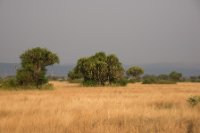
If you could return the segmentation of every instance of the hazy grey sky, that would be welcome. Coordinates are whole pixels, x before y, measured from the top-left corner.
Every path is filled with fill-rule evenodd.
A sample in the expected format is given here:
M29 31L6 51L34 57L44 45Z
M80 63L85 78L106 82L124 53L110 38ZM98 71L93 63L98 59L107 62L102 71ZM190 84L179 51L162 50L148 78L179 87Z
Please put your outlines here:
M60 57L62 64L68 64L75 63L78 58L92 54L98 51L104 51L108 53L114 53L119 56L120 60L125 64L169 63L195 64L200 65L200 4L199 0L0 0L0 62L19 62L19 55L26 49L38 46L47 48L57 53Z

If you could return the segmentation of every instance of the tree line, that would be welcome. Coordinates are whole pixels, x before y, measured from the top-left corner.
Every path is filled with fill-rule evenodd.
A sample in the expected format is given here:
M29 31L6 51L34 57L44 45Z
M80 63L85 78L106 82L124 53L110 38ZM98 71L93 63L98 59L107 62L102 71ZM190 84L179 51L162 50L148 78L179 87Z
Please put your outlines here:
M122 64L119 60L117 56L113 54L107 55L103 52L99 52L91 56L80 58L77 62L75 67L68 73L68 80L72 82L75 81L81 82L83 85L90 86L118 85L122 86L127 84L129 82L133 83L136 82L143 82L144 84L159 83L157 84L175 83L179 81L183 81L183 77L181 73L174 71L168 74L162 74L157 76L153 75L145 75L142 77L140 76L144 74L144 70L138 66L133 66L129 68L125 71ZM5 83L20 86L35 86L38 88L44 84L48 83L48 79L46 76L46 66L52 65L58 63L59 63L59 57L54 53L44 48L37 47L35 48L26 50L20 57L21 61L21 68L17 70L15 79ZM200 76L198 77L193 76L191 81L197 82L200 81Z

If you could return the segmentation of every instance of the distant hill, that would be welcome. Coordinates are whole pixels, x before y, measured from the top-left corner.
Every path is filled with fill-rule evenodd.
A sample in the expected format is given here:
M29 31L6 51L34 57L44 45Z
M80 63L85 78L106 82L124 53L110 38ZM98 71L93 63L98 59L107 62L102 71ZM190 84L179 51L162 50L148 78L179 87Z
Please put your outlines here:
M162 74L166 74L174 70L179 72L183 73L184 76L199 75L200 75L200 67L191 67L181 65L173 64L166 64L163 63L159 64L154 64L138 65L145 69L145 74L156 74L154 75ZM69 71L70 70L72 69L74 65L54 65L49 67L48 68L47 75L58 76L66 76ZM16 70L20 68L20 64L16 63L0 63L0 77L2 77L14 75L16 74ZM130 65L125 65L126 70Z

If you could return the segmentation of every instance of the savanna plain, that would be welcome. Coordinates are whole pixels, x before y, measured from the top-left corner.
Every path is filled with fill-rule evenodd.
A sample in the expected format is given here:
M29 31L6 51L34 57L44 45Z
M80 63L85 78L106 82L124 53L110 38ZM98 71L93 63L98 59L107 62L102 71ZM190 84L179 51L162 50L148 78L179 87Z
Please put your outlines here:
M145 85L138 83L129 85L125 87L83 87L78 84L73 84L65 82L51 82L55 88L54 90L45 90L41 91L37 90L0 91L0 133L200 133L200 106L191 107L186 100L191 96L196 95L200 95L200 83L179 83L172 85Z

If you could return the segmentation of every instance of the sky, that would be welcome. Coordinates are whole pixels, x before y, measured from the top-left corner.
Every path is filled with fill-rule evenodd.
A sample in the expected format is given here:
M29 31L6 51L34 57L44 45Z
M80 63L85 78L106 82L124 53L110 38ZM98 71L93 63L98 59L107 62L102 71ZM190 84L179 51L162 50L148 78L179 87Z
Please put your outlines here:
M60 58L61 64L75 64L80 57L89 56L99 51L103 51L109 54L116 54L123 64L141 64L164 63L173 63L189 65L200 65L200 0L0 0L0 62L6 62L13 63L20 62L19 57L25 50L36 47L48 48L50 50L56 53Z

